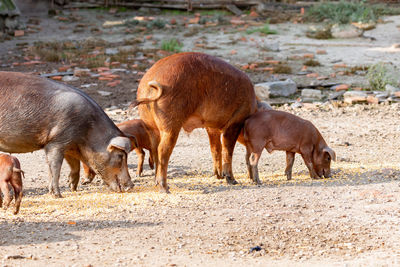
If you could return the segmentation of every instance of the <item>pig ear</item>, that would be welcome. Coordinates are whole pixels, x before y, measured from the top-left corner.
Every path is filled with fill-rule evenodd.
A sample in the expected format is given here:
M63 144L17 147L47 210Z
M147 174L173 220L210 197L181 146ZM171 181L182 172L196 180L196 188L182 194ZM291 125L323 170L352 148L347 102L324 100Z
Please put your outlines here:
M132 135L126 134L125 135L130 139L131 145L131 150L132 150L138 147L138 143L136 137Z
M109 145L108 144L107 150L111 152L113 148L119 149L122 150L128 154L131 150L131 144L130 139L126 137L119 136L111 139Z
M323 150L324 153L328 153L333 161L336 161L336 153L329 147L325 147Z

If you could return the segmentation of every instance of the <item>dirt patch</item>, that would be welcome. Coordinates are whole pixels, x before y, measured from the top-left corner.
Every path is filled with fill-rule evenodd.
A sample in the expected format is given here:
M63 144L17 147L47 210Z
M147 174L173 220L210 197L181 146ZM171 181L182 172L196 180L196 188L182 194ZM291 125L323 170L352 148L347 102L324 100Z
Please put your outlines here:
M15 216L9 211L0 213L0 262L6 266L40 266L48 263L54 266L99 266L106 265L129 266L202 266L207 265L238 266L248 265L253 266L278 265L282 266L343 265L398 265L400 260L399 247L400 156L397 151L400 146L399 105L357 105L339 108L328 103L319 107L312 105L297 109L284 106L279 108L293 113L313 122L337 154L339 160L333 164L333 175L331 179L311 180L299 156L295 162L293 180L287 181L284 175L285 153L263 153L259 166L262 186L255 186L247 179L243 147L238 144L235 149L233 168L240 185L232 186L212 177L212 161L207 137L204 129L197 129L189 135L182 133L171 157L168 175L172 194L159 194L154 187L153 171L145 164L144 176L134 178L135 187L133 192L120 194L110 193L97 179L93 185L80 187L78 192L71 193L67 188L68 167L64 164L61 176L63 199L54 199L47 195L48 170L43 151L17 155L26 174L24 197L19 215ZM129 33L129 27L103 29L99 25L107 19L116 19L114 15L86 10L63 14L72 23L66 23L56 18L41 17L41 30L13 40L0 43L1 70L8 70L48 74L72 62L63 62L36 64L20 64L42 59L25 58L34 40L66 39L75 42L86 39L91 27L101 28L99 35L109 44L92 51L112 48L111 41L121 45L124 39L141 37L143 41L135 46L137 54L132 55L133 61L110 69L121 68L126 69L118 74L122 83L112 88L96 77L80 77L78 81L66 82L85 91L103 106L115 122L127 120L126 107L134 97L138 81L145 70L161 55L158 51L160 41L173 36L182 41L184 49L200 51L222 57L238 67L255 61L278 60L288 62L293 70L293 74L274 74L249 70L250 77L256 82L290 77L301 83L310 83L316 80L294 74L302 68L302 60L287 61L289 56L306 54L324 48L328 53L316 56L321 65L314 68L320 72L330 74L337 59L349 65L360 65L385 59L396 61L397 54L368 49L375 46L385 47L396 41L392 34L400 17L391 18L392 22L378 26L371 34L378 38L375 44L364 39L320 41L310 40L302 35L307 25L280 24L275 26L279 35L263 36L258 33L248 36L236 25L202 27L190 37L181 37L195 26L168 29ZM328 82L365 83L365 77L340 75ZM132 153L128 161L131 174L136 171L137 159ZM75 23L95 23L81 32L74 32ZM167 15L163 19L183 21L186 15L173 16ZM110 91L112 95L102 96L98 91ZM131 66L139 63L144 65L143 70ZM270 50L279 42L279 52ZM80 87L94 82L97 86ZM123 14L121 18L140 14ZM91 71L94 75L99 73L94 67ZM15 45L24 41L29 45ZM146 55L146 49L155 49Z

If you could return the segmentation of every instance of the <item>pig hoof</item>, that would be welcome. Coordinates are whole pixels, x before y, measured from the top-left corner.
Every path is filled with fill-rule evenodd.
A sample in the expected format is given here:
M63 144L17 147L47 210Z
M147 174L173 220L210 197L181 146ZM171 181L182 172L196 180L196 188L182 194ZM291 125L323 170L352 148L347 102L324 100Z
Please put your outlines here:
M160 185L159 190L159 192L163 193L170 194L169 188L168 187L164 188L166 187L161 187Z
M212 178L219 179L223 179L223 177L217 174L215 174L210 177Z
M62 193L54 193L50 194L54 197L53 198L59 199L57 198L63 198L61 194Z
M226 179L227 183L231 185L235 185L239 183L234 179L230 177L227 176Z

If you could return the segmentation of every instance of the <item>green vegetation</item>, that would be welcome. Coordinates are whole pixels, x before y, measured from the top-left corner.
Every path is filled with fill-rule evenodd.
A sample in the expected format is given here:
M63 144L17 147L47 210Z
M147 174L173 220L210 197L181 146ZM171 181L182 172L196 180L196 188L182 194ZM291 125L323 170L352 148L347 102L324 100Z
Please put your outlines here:
M161 45L161 49L166 51L175 52L180 52L183 46L177 39L171 39L169 40L164 40Z
M277 65L274 68L273 72L279 74L291 74L292 72L292 70L290 66L285 63L281 63Z
M166 23L164 20L160 19L156 19L156 20L151 21L147 23L146 27L150 29L155 28L161 29L165 27Z
M101 39L93 38L89 38L85 40L77 42L70 41L58 42L37 42L27 50L28 56L38 56L42 60L48 62L78 63L81 66L85 66L91 68L102 66L108 61L112 62L117 61L121 63L133 63L134 56L138 50L135 49L123 50L114 55L105 55L104 51L110 44ZM93 53L94 51L98 51L98 53Z
M391 64L382 62L379 62L369 67L367 74L367 78L371 87L372 90L385 90L385 86L388 85L397 86L396 79L398 75L396 68Z
M191 12L179 10L173 9L162 9L161 14L166 15L171 15L175 16L180 15L189 15L187 14Z
M225 10L203 10L199 12L202 16L228 16L232 15L231 13Z
M267 35L270 34L277 34L277 31L270 29L269 24L269 22L266 22L262 27L252 28L254 29L249 29L245 32L248 34L251 34L257 32Z
M306 61L303 63L303 65L313 67L317 66L321 66L320 62L313 59L310 59Z
M377 21L380 16L386 15L390 15L399 14L400 10L399 8L394 8L379 4L380 5L372 5L368 4L364 1L346 1L342 0L339 2L326 2L315 5L308 9L306 13L305 19L309 21L318 22L328 21L329 23L340 24L345 24L353 22L366 22Z

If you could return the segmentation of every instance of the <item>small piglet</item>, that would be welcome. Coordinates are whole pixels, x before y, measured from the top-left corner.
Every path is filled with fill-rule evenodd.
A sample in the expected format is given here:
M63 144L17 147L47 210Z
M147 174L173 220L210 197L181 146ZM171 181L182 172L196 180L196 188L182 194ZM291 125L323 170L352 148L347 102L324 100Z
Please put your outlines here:
M138 161L137 176L141 176L143 169L143 164L145 156L144 148L150 151L149 158L148 162L151 169L154 169L154 164L152 155L151 151L150 134L148 129L144 123L141 119L134 119L117 124L117 127L125 134L130 135L135 137L137 143L131 146L135 151L138 157ZM89 168L86 164L83 164L84 174L85 178L82 184L87 184L91 183L95 176L95 172Z
M117 127L124 133L130 135L135 136L137 143L137 147L134 149L138 157L138 164L137 175L140 176L143 170L143 163L145 155L143 148L150 151L149 156L149 160L148 162L151 169L154 169L154 164L152 155L151 151L151 147L150 134L148 129L144 123L141 119L135 119L127 121L117 124Z
M331 176L330 165L332 160L336 161L336 154L326 143L322 136L315 126L309 121L300 118L287 112L270 110L256 112L245 121L244 132L244 139L247 151L246 156L246 162L248 169L250 178L256 183L260 183L258 172L258 164L263 148L266 148L269 153L275 150L286 151L286 162L287 164L285 173L289 181L292 177L292 168L295 157L295 153L300 153L309 171L311 178L315 179L323 176L327 178Z
M20 164L19 160L15 157L10 155L4 154L0 154L0 187L5 199L4 205L4 209L7 209L9 205L12 200L12 196L10 195L10 191L9 184L11 185L14 191L15 201L15 210L14 214L17 214L19 211L21 201L23 196L22 187L22 182L21 173L23 176L24 172L20 168ZM0 193L0 207L2 207L2 198Z

